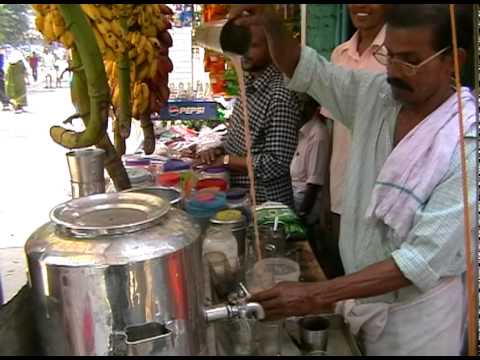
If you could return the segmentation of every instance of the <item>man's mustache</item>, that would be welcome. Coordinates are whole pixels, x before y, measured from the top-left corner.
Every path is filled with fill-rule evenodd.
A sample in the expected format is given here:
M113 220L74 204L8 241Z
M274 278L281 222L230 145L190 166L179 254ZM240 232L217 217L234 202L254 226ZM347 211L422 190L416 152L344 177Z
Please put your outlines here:
M414 89L412 88L407 84L403 81L397 78L387 77L387 81L390 85L399 89L402 89L410 92L414 92Z

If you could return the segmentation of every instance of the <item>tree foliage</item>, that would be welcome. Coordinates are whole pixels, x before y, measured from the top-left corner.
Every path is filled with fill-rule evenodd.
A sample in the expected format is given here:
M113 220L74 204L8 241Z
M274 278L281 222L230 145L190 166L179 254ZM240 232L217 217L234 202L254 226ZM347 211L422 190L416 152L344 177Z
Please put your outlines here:
M31 4L0 4L0 44L10 44L14 46L24 43L29 32L30 27L29 22L29 13L31 10Z

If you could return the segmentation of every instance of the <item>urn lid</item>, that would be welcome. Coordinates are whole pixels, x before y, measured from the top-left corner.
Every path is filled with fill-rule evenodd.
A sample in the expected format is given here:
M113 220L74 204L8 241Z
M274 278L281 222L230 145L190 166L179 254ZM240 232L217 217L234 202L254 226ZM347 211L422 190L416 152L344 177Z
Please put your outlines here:
M150 194L132 192L119 193L97 194L76 199L66 202L55 207L50 214L50 219L63 231L75 237L91 237L104 235L123 234L137 231L151 226L157 223L170 209L170 203L164 198Z

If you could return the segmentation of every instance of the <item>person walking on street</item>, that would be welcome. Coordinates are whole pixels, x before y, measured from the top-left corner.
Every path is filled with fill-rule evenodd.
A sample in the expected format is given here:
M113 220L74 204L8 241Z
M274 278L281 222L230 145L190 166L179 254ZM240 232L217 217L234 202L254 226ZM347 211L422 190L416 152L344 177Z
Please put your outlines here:
M53 88L53 84L54 80L56 83L57 76L57 72L55 66L56 58L53 52L48 50L49 49L45 49L45 57L44 55L45 69L46 73L45 74L45 88L49 89Z
M35 83L38 79L38 72L39 58L35 51L33 51L31 55L28 59L29 64L32 71L32 75Z
M11 100L13 104L16 113L23 112L26 105L27 107L27 88L26 83L27 71L22 54L18 51L14 51L11 57L10 57L6 75L6 91L7 95Z
M0 100L3 106L3 111L8 111L10 110L9 106L10 102L5 90L5 74L4 70L5 64L5 56L3 52L3 49L0 49Z

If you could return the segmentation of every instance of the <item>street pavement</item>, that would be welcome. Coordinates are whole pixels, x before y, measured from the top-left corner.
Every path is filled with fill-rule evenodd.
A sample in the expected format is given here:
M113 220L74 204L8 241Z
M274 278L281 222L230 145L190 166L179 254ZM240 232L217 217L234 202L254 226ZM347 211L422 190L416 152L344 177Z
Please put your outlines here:
M11 112L0 111L0 165L2 169L0 173L0 248L11 247L22 247L32 232L48 220L49 213L52 208L62 202L68 200L69 190L69 175L65 155L68 150L54 143L49 134L49 130L52 125L61 125L63 120L75 112L70 99L68 84L64 83L63 88L53 89L44 89L43 84L39 83L29 87L27 112L18 114Z
M26 282L26 264L23 248L30 235L43 224L49 221L49 212L57 205L71 199L70 178L65 154L69 151L53 142L49 134L50 126L61 125L66 118L75 113L70 97L69 82L64 80L61 88L44 90L42 82L32 83L28 90L26 112L17 114L12 111L0 111L0 280L3 289L4 301L8 301ZM137 149L143 137L139 122L133 121L131 137L127 141L127 153L132 153ZM81 132L84 128L81 119L75 119L71 128ZM109 132L111 138L111 128Z

